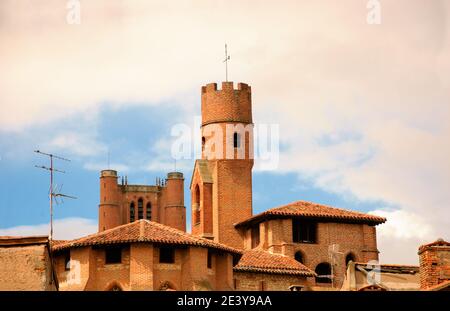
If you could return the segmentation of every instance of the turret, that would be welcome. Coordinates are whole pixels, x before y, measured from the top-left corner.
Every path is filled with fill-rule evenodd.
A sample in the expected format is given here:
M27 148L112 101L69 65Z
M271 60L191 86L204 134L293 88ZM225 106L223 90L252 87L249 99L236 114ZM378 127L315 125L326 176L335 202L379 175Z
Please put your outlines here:
M233 225L252 216L252 180L253 156L253 131L251 93L251 87L244 83L238 83L235 89L232 82L222 82L222 88L218 89L215 83L208 84L201 89L202 123L201 129L202 151L202 160L196 162L196 168L191 185L192 207L192 233L202 236L211 236L215 241L239 248L243 248L243 239L235 229Z
M164 211L165 215L165 224L183 231L186 231L186 212L184 204L184 178L182 172L172 172L167 175L166 183L165 196L166 196L165 201Z
M120 200L119 188L117 182L117 172L114 170L102 170L100 177L100 193L99 216L99 232L121 225L122 221L121 217L122 213L121 209Z

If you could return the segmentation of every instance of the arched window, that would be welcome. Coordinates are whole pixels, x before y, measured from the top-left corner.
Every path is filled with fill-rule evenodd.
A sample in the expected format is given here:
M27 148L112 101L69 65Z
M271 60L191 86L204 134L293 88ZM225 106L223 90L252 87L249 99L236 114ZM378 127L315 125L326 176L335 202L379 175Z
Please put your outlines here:
M236 131L233 136L233 142L234 148L239 148L240 146L240 136Z
M301 251L297 251L294 256L295 260L303 264L304 262L304 260L303 255Z
M345 259L346 266L348 266L349 262L351 261L355 262L356 261L355 258L354 254L350 252L351 253L348 253Z
M148 202L146 206L146 219L151 220L152 218L152 207L150 202Z
M135 220L135 203L133 202L131 202L130 207L130 222L134 222Z
M332 281L331 269L331 265L330 264L325 262L326 263L321 263L318 265L316 267L315 271L317 275L316 278L316 283L331 283Z
M143 219L143 200L141 197L138 201L138 219Z
M251 247L253 248L257 247L260 243L260 230L259 223L251 228Z
M206 140L205 137L202 137L202 151L204 151L205 147Z
M198 183L195 188L194 199L194 209L195 207L194 214L194 224L196 224L200 223L200 191Z

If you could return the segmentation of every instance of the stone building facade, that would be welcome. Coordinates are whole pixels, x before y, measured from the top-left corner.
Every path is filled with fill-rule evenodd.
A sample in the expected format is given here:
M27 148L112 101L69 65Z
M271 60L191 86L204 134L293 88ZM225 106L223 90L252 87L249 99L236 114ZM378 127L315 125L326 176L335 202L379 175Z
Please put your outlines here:
M0 291L6 290L25 291L36 291L40 290L51 291L58 290L58 282L51 255L50 248L50 244L47 236L21 237L10 237L0 236Z

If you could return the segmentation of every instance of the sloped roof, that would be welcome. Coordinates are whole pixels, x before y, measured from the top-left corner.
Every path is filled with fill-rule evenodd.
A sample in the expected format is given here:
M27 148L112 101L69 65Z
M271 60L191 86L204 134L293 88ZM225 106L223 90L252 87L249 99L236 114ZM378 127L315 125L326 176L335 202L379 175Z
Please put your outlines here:
M326 219L343 221L356 222L375 224L380 224L385 222L386 218L354 211L347 210L310 202L304 201L296 201L283 206L270 209L235 225L236 227L252 223L258 223L265 219L272 218L299 217L305 217Z
M241 251L233 248L210 240L195 236L180 230L155 222L141 219L131 223L120 226L81 238L60 243L53 246L53 250L57 251L69 248L97 245L103 245L125 243L145 242L182 245L189 245L203 247L212 248L237 254L241 254Z
M246 250L237 265L232 269L236 272L256 272L278 274L285 274L307 276L315 276L315 273L304 265L292 258L279 254L275 254L261 250Z
M450 242L448 242L442 239L439 239L435 241L427 244L421 245L419 248L419 252L417 253L421 254L424 250L435 247L439 247L450 248Z
M377 286L386 290L393 291L420 290L420 272L418 266L410 265L387 264L383 264L375 266L369 263L357 262L350 262L347 268L347 272L341 290L364 290L371 286ZM372 277L372 282L369 282L369 273L372 271L377 271L377 278ZM372 283L376 281L376 285Z
M208 165L208 161L206 160L197 159L195 162L195 163L192 176L194 175L196 168L198 168L201 179L203 183L213 183L213 179L210 171ZM192 182L193 178L191 178L191 183L190 187L192 187Z

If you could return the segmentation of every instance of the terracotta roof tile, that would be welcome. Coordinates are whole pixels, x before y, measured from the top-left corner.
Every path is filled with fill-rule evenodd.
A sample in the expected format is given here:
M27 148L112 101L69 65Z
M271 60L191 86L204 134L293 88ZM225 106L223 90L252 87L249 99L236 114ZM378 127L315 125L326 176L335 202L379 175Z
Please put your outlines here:
M384 223L386 218L359 212L342 209L320 204L304 201L296 201L283 206L270 209L235 225L236 226L240 226L254 222L258 222L266 218L289 217L295 216L317 218L347 221L354 221L377 224Z
M56 251L69 248L80 247L94 245L101 245L123 243L144 242L170 244L198 246L212 248L237 254L241 254L241 251L219 243L210 240L195 236L185 232L162 224L147 220L139 220L132 223L123 225L78 239L68 241L54 245L53 248Z
M316 274L308 268L294 259L280 254L275 254L261 250L246 250L237 265L233 269L238 272L257 272L279 274L286 274L308 276L315 276Z
M434 247L450 247L450 242L448 242L442 239L439 239L435 241L427 244L421 245L419 248L419 252L417 253L421 254L424 250Z

